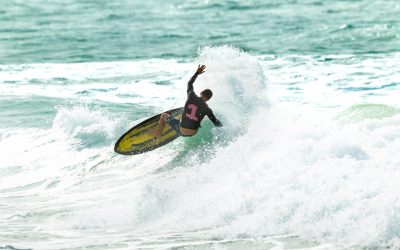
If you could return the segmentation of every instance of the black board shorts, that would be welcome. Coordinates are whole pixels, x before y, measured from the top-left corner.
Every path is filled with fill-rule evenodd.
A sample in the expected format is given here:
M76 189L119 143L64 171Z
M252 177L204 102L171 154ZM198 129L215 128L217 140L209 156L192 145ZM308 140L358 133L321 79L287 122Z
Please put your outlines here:
M175 130L178 135L185 137L189 137L192 135L185 135L181 133L180 128L180 120L179 120L172 116L171 116L167 118L167 122L172 129Z

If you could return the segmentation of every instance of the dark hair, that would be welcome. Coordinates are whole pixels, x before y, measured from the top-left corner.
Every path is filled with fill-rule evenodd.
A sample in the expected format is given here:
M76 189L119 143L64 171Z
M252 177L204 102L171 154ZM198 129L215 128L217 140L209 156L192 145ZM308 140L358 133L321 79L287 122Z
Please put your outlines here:
M210 89L206 89L204 90L200 93L200 94L206 98L207 98L207 100L211 99L212 95L213 95L212 91Z

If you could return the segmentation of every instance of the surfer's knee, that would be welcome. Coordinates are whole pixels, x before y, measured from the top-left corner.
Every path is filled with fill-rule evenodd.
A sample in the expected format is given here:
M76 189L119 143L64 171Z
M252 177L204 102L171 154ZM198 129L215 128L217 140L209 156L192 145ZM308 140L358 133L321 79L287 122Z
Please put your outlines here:
M170 115L166 113L164 113L161 115L161 119L164 121L168 120L167 119Z

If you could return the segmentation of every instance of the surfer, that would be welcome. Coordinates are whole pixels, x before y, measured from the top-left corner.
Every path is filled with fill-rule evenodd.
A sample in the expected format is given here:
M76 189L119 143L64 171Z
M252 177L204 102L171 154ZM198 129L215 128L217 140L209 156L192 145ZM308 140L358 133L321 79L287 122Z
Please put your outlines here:
M188 83L187 94L187 99L183 111L181 121L172 116L166 113L162 114L159 120L159 124L157 129L150 129L149 131L154 137L160 138L165 127L168 122L171 128L175 130L180 136L190 137L196 134L200 126L200 123L206 114L216 127L222 127L222 123L214 116L213 112L206 103L211 98L213 94L210 89L205 89L200 93L200 97L195 94L193 87L194 82L199 75L205 72L206 65L199 65L195 73L191 78Z

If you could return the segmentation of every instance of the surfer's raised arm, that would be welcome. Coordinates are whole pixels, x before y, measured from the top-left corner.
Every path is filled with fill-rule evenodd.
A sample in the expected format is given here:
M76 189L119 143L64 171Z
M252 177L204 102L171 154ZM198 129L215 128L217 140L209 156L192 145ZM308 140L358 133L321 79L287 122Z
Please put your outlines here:
M188 83L187 93L189 96L192 91L194 94L194 90L193 85L198 75L204 73L205 71L206 66L204 65L199 65L195 73L191 78Z

